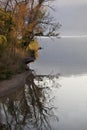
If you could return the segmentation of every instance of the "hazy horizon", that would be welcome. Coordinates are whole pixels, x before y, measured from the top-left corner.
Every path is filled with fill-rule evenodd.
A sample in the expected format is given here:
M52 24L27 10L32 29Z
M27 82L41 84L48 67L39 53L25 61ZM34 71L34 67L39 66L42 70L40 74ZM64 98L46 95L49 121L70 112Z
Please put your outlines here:
M87 35L59 35L60 38L87 38Z
M55 0L53 4L54 5L53 7L55 10L55 12L53 12L53 16L55 17L55 21L57 21L62 25L60 29L59 30L60 35L69 36L74 36L72 35L76 36L83 35L81 36L86 35L87 35L87 0L82 0L84 1L78 0Z

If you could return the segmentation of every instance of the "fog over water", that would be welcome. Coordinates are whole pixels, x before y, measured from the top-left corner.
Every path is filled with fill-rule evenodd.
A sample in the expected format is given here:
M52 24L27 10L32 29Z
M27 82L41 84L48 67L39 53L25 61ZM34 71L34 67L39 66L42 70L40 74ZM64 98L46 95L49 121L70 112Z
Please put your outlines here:
M32 62L31 67L33 68L39 73L44 73L48 74L53 73L60 73L62 75L75 75L87 73L87 38L65 38L55 39L53 40L48 38L44 38L39 40L41 44L40 44L43 49L40 51L39 58L36 60L34 64Z
M45 74L55 74L59 73L62 75L56 81L56 83L59 83L61 87L58 89L55 88L55 84L54 83L54 88L52 89L52 93L49 94L55 98L53 102L53 103L56 108L59 108L55 112L59 119L59 122L52 121L52 130L86 130L87 128L87 83L87 38L85 37L70 37L64 38L65 37L58 39L54 39L54 40L46 38L40 39L39 40L43 49L40 52L39 58L33 63L31 65L32 68L36 70L36 72L42 75ZM49 85L50 87L50 82Z
M86 130L87 128L87 0L56 0L56 2L54 2L54 6L56 11L51 13L55 16L56 21L59 21L62 25L62 26L59 31L60 32L60 36L58 37L62 37L58 39L40 38L39 40L40 44L43 49L39 52L39 57L35 62L30 65L33 70L34 68L38 75L39 74L43 75L44 74L56 74L60 73L61 76L55 81L58 82L61 86L58 90L54 88L52 89L52 93L49 94L54 97L55 97L54 102L53 102L57 109L55 112L59 119L59 122L52 122L52 130ZM55 83L54 86L55 88Z
M30 70L31 68L30 74L26 81L26 85L23 87L19 86L16 90L14 87L12 92L10 89L9 93L3 93L4 96L0 98L0 130L10 129L13 130L20 130L18 129L25 130L87 130L87 0L55 0L54 3L55 12L51 12L55 18L55 21L59 21L62 25L61 29L57 31L60 32L59 38L46 38L42 37L38 38L40 45L43 49L39 51L39 56L36 61L29 64ZM57 76L54 74L61 74Z
M80 76L79 74L79 76L63 77L62 77L57 81L61 84L61 88L57 91L58 90L54 90L53 92L55 96L56 97L54 103L56 107L57 105L58 110L56 114L57 116L58 114L59 119L59 123L54 122L54 130L59 130L57 129L62 130L86 130L87 128L87 108L86 110L87 106L87 75Z
M33 69L33 65L38 72L39 73L59 73L63 75L75 75L87 73L87 16L87 0L56 0L53 2L53 6L55 10L54 13L52 10L51 12L54 17L54 19L62 24L61 28L57 31L60 32L59 38L60 37L62 38L52 40L48 38L40 38L39 41L41 45L43 48L43 50L41 50L39 57L34 64L31 65Z

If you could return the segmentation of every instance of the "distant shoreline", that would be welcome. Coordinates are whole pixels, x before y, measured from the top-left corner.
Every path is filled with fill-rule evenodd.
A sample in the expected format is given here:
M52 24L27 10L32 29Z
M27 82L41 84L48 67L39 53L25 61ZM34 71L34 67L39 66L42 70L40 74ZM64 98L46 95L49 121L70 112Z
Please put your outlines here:
M64 36L60 36L60 38L87 38L87 35L72 35L68 36L70 35L66 35Z

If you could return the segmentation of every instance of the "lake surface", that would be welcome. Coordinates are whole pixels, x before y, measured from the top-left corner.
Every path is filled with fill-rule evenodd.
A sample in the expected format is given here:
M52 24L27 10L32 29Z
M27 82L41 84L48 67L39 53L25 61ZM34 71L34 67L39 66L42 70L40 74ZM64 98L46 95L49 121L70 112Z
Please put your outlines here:
M39 57L34 64L31 65L31 67L32 67L38 72L42 74L56 73L60 73L62 75L71 75L86 74L87 72L87 38L64 38L52 40L53 39L46 39L42 38L44 39L39 39L39 40L41 44L41 47L44 49L40 52L40 56Z
M16 90L8 95L5 96L0 98L0 130L87 130L87 38L66 38L58 39L50 40L52 39L42 38L44 39L39 39L40 44L43 49L41 50L38 58L34 63L30 64L30 68L34 70L35 71L31 71L31 75L27 78L26 84L23 88Z

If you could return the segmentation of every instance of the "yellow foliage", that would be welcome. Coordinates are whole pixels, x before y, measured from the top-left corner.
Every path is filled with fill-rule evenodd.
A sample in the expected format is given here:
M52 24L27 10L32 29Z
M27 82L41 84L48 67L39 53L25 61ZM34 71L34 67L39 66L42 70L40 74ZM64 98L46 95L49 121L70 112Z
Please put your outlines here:
M6 46L7 40L5 36L4 35L0 35L0 45L2 45Z
M32 32L34 30L36 23L37 25L37 20L34 20L33 22L29 24L28 28L27 28L29 32Z
M35 54L35 58L38 58L39 54L36 50Z
M18 29L22 31L22 29L26 28L25 27L25 16L27 16L28 10L27 12L28 8L27 10L27 4L23 3L19 4L18 4L16 8L15 16L14 16L16 21L17 27L18 25Z
M38 51L39 45L39 43L35 40L33 41L31 41L28 47L29 51L30 50Z

